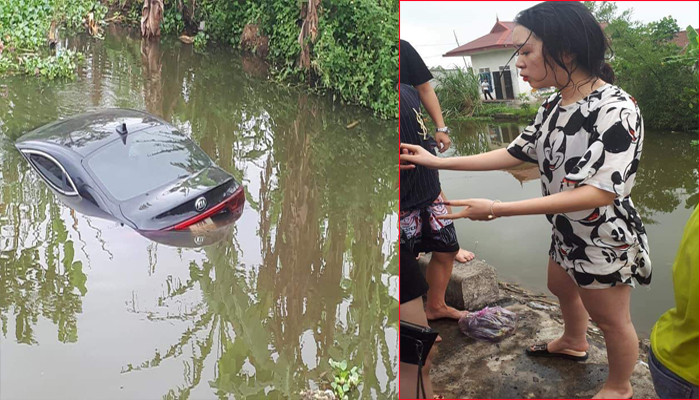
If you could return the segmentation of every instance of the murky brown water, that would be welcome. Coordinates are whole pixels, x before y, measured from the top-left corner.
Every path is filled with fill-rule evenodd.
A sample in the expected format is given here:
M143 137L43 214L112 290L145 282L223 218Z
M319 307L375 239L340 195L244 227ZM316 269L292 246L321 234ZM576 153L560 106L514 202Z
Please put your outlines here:
M635 206L644 220L649 239L651 260L653 264L653 277L651 286L646 288L637 287L633 292L631 305L633 322L641 337L648 337L652 326L661 314L674 305L671 269L686 222L698 202L698 146L690 142L696 138L689 134L646 131L643 153L632 196ZM550 243L551 227L544 216L521 216L500 219L490 222L457 221L456 226L462 247L475 251L477 256L495 266L501 279L522 283L532 289L547 293L546 282L547 253ZM441 182L446 196L451 199L476 198L490 198L504 201L519 200L542 196L536 165L533 170L513 174L505 171L479 172L441 171ZM524 126L509 124L495 125L464 123L455 126L453 137L454 147L444 154L448 156L475 154L506 146L517 136Z
M143 45L137 36L109 30L104 41L75 37L70 44L86 52L86 65L75 82L51 82L14 76L0 83L0 399L74 398L287 398L304 388L328 381L328 359L345 360L362 368L361 398L389 398L397 394L398 265L396 255L398 195L396 161L396 122L377 120L362 109L346 106L268 80L265 64L227 49L213 49L202 56L175 40L163 39L161 44ZM246 207L227 240L202 248L177 248L155 243L118 224L78 214L60 204L14 149L12 141L28 130L58 118L103 107L123 107L147 110L168 120L191 137L222 167L246 185ZM350 130L345 126L357 119L361 124Z

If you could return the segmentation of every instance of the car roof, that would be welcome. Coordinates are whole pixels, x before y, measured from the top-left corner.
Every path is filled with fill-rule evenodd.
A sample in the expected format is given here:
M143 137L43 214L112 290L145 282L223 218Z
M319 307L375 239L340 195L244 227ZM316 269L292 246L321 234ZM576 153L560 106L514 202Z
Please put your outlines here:
M53 122L35 129L19 138L16 143L28 145L32 142L48 143L64 147L72 150L84 157L106 144L121 137L117 130L122 124L126 124L128 134L151 127L166 124L166 122L148 113L136 110L115 108L95 111L74 116L61 120Z

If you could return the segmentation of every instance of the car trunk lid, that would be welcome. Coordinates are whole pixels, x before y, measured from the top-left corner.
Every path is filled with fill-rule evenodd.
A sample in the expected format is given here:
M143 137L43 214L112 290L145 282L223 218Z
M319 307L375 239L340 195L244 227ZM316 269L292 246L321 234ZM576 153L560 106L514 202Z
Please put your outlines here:
M216 166L210 166L189 177L178 180L162 187L121 203L120 208L123 215L135 225L137 230L181 230L217 214L221 212L241 212L244 199L243 187L229 174Z

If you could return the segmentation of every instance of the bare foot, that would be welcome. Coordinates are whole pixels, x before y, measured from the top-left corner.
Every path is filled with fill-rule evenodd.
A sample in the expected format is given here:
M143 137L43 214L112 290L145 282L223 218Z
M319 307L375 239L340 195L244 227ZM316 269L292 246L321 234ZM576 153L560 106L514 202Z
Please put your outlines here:
M440 308L435 309L428 307L425 308L427 319L430 320L434 320L446 318L458 320L463 316L468 314L468 311L460 311L452 307L451 307L445 305Z
M625 387L613 389L614 388L608 388L606 384L592 399L631 399L633 396L633 392L631 384L630 385L629 381Z
M474 253L461 248L460 248L456 256L455 255L455 260L459 262L464 263L468 262L474 259L475 258L475 254Z

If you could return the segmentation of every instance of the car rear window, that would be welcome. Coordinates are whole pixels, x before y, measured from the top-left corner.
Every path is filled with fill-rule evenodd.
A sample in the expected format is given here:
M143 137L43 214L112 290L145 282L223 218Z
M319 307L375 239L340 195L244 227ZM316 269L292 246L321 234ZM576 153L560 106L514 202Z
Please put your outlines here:
M89 168L110 194L120 202L148 192L170 182L185 178L194 173L212 165L211 159L195 144L188 137L168 126L157 127L127 135L125 144L122 140L114 141L91 154L87 161Z

